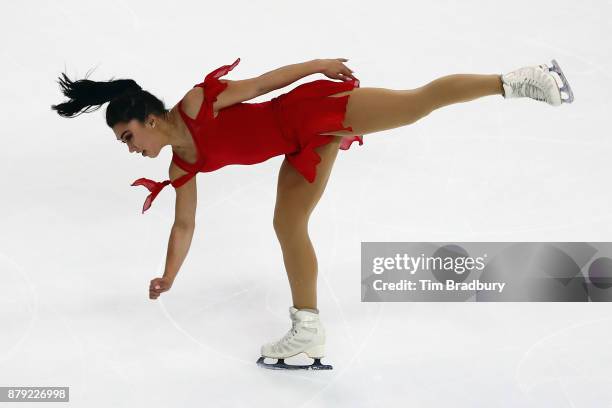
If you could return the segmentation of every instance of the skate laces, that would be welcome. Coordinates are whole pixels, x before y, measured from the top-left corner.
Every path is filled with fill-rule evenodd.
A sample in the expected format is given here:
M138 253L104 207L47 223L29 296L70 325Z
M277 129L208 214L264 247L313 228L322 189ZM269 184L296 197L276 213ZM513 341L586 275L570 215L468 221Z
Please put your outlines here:
M279 348L281 344L284 344L290 341L297 333L297 328L296 330L297 323L297 319L296 317L292 315L291 318L292 322L292 326L290 330L275 344L275 348Z
M527 97L540 101L547 101L546 94L539 84L538 81L533 78L525 77L518 81L514 81L511 83L513 90L516 94L520 96Z
M533 80L532 78L528 78L525 82L523 86L523 91L526 96L539 101L545 101L546 99L545 93L543 91Z
M278 350L282 344L286 344L290 342L298 333L298 329L297 327L300 321L295 315L291 315L292 325L291 329L278 341L275 343L274 348ZM307 319L302 321L304 330L311 331L308 328L313 321Z

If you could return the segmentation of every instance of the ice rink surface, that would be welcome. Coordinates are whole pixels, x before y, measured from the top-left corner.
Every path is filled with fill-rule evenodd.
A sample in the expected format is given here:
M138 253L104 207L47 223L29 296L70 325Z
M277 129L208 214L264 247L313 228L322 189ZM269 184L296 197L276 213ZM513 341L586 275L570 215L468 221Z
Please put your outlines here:
M471 241L611 241L612 227L610 176L612 172L610 124L612 1L539 1L323 2L182 2L111 1L98 3L70 1L6 3L0 14L2 39L2 123L0 228L0 386L69 386L72 407L385 407L471 407L595 408L612 406L612 316L607 303L362 303L360 297L360 242L377 241L459 242ZM231 166L198 175L198 223L189 254L171 290L153 301L148 298L148 282L163 273L168 237L174 214L174 191L165 188L147 213L140 214L147 190L129 186L139 176L165 181L172 151L164 150L156 160L130 154L104 123L104 109L66 121L49 108L64 100L56 80L63 70L72 79L102 80L132 78L171 107L211 70L239 58L241 63L226 79L246 79L286 65L318 58L346 58L364 87L410 89L452 73L504 73L524 66L559 61L575 92L575 103L556 108L527 99L505 101L499 95L445 107L412 125L364 136L364 144L339 153L329 184L308 226L319 264L318 306L327 332L327 362L335 366L330 372L281 372L256 367L261 343L280 338L289 328L290 292L272 222L280 155L256 166ZM324 75L315 74L253 101L264 101ZM33 403L9 403L2 406L41 406Z

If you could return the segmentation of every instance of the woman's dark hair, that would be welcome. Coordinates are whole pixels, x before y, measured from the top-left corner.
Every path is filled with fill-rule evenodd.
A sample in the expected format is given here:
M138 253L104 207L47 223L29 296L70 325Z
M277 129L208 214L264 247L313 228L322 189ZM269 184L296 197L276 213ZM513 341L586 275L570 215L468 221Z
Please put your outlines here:
M105 102L110 102L106 110L106 124L111 127L120 122L128 122L133 119L143 122L150 113L161 116L168 113L162 101L147 91L142 89L133 79L123 79L100 82L84 79L73 82L63 72L58 82L62 89L62 93L71 100L57 105L52 105L51 109L56 111L61 116L69 118L75 117L83 113L97 111Z

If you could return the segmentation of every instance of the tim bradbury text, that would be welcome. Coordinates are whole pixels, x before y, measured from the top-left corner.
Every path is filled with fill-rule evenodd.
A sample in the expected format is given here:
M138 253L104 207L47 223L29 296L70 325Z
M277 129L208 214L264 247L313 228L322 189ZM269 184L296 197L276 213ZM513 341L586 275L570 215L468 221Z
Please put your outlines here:
M427 291L498 291L500 294L507 283L503 282L483 282L476 280L469 282L456 282L452 280L447 280L443 283L430 280L420 280L416 281L402 280L398 282L384 282L381 280L373 280L373 287L375 291L414 291L418 290Z

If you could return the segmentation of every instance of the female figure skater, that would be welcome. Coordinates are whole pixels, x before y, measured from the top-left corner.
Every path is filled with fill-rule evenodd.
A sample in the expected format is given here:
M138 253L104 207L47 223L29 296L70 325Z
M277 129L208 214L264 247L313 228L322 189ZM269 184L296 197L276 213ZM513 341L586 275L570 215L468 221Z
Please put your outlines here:
M171 231L164 275L150 281L149 299L157 299L160 294L169 290L187 254L195 228L196 196L196 173L213 171L229 164L257 164L279 155L285 155L279 171L273 225L280 244L294 304L289 309L292 327L280 340L263 345L258 363L266 367L328 369L332 367L320 363L325 351L325 331L319 319L316 290L317 278L317 258L308 234L309 217L323 193L339 149L348 150L353 140L363 144L363 135L408 125L447 105L474 100L489 95L501 95L505 98L527 97L556 106L574 101L571 89L555 59L551 68L545 65L528 66L505 74L455 74L438 78L416 89L402 90L359 87L359 81L344 63L347 59L318 59L282 67L253 78L233 81L220 78L238 65L239 57L233 64L221 66L208 74L202 82L197 84L170 110L157 98L130 79L97 82L85 79L71 82L64 73L59 82L68 101L51 107L61 116L74 117L78 113L93 111L107 101L106 122L118 140L127 144L128 150L155 159L163 147L170 145L173 151L168 180L161 182L140 178L131 185L144 185L150 192L143 206L143 214L165 186L171 184L176 190L175 220ZM322 73L335 81L321 79L303 84L284 94L261 103L244 102L283 87L313 73ZM286 365L283 360L300 353L315 359L313 365ZM279 359L275 364L264 363L264 357Z

